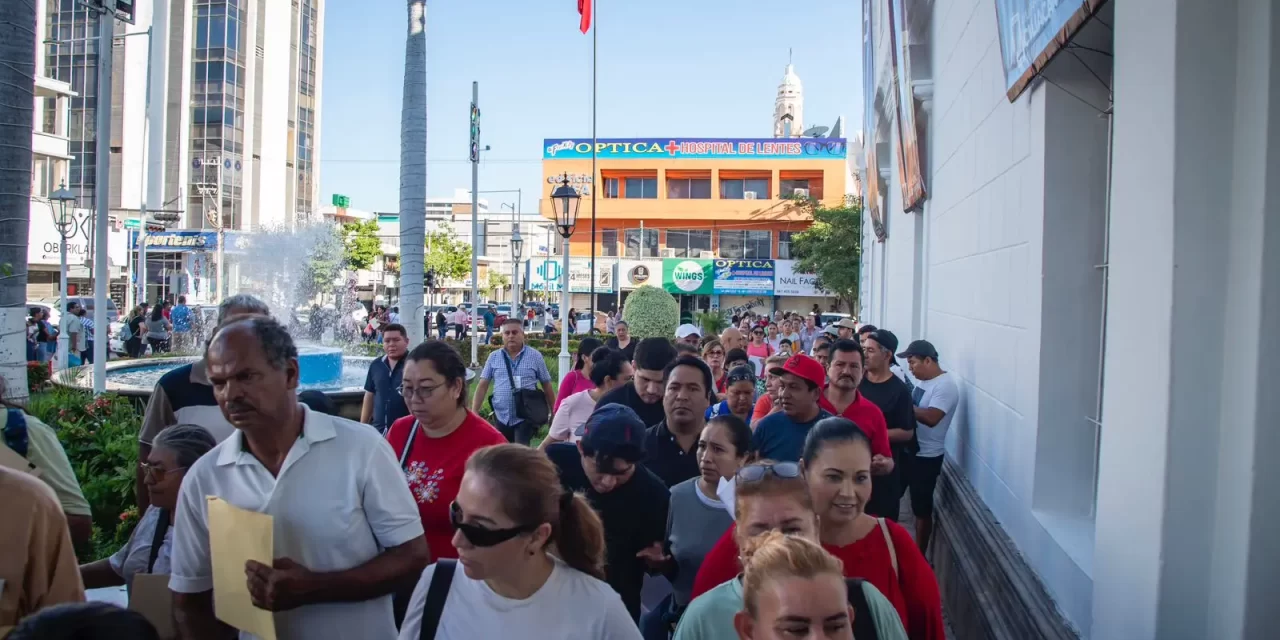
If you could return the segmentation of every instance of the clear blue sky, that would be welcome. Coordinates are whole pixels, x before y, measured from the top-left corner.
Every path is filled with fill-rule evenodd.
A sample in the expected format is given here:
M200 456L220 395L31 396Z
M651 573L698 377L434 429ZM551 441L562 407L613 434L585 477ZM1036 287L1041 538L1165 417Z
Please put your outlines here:
M599 23L598 137L770 137L774 101L790 48L805 91L805 126L830 125L842 114L849 128L857 130L861 119L860 3L825 0L596 0ZM471 81L479 81L483 143L492 146L480 165L480 189L524 189L523 212L535 211L541 192L541 139L590 136L591 38L579 32L576 0L452 0L427 4L428 90L428 194L450 197L456 189L471 186L467 147ZM407 3L397 0L331 0L326 3L321 138L321 202L328 205L334 192L349 196L353 208L387 212L398 211L399 132ZM515 202L515 194L486 195L493 210L502 202Z

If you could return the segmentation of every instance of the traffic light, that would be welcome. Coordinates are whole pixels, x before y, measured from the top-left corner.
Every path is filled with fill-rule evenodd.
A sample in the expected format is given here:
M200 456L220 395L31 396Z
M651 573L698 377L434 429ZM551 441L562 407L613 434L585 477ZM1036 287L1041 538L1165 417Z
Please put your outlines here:
M151 214L152 219L160 223L173 223L179 221L180 214L176 212L156 212Z
M425 280L427 289L434 289L436 286L436 279L434 269L427 271Z

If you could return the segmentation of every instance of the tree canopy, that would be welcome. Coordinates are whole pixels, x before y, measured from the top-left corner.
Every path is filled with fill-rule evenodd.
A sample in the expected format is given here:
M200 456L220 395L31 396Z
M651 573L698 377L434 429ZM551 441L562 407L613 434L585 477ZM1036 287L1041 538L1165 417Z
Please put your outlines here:
M442 223L434 230L425 233L425 269L435 271L438 280L462 280L471 273L471 245L458 240L451 226Z
M798 200L799 206L809 209L814 222L810 228L792 237L791 251L793 258L797 259L796 271L815 274L817 286L833 293L852 311L857 309L858 295L860 288L860 267L862 230L862 205L856 198L838 207L826 207L813 200Z
M342 225L341 232L343 240L344 261L348 267L354 270L362 270L371 268L381 254L381 240L377 235L379 228L376 218L367 221L346 223Z

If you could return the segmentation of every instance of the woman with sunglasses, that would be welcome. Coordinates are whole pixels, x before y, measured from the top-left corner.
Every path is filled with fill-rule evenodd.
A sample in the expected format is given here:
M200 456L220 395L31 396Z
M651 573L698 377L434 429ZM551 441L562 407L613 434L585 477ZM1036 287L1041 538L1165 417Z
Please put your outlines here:
M755 358L765 359L772 355L776 350L765 337L765 328L758 326L752 328L748 345L746 349L748 356Z
M700 476L672 486L667 522L666 545L658 544L640 553L653 570L662 572L671 583L673 592L640 618L640 628L646 640L666 640L689 602L694 580L702 560L721 536L733 523L733 519L717 495L717 489L721 481L733 478L750 455L751 431L744 421L730 414L711 419L702 430L697 445Z
M739 638L734 628L734 618L744 607L743 579L739 575L739 549L752 549L752 540L773 531L818 543L818 520L800 465L793 462L760 461L743 467L734 476L733 508L735 523L721 538L705 558L695 580L692 601L682 617L674 635L674 640L731 640ZM861 618L860 629L854 629L858 640L903 640L905 636L895 609L873 585L863 581L849 596L850 604L856 604L855 623Z
M141 573L169 574L172 533L176 503L182 481L187 469L217 444L210 433L202 427L190 424L179 424L164 429L154 437L147 460L141 463L144 481L151 503L124 546L110 557L80 566L81 577L86 589L124 585L131 590L134 575Z
M576 354L573 368L560 383L552 414L558 412L563 401L568 397L579 392L593 389L597 386L591 381L592 361L592 355L595 350L603 346L601 340L588 336L581 341Z
M457 557L451 542L454 534L448 507L457 494L468 458L480 448L506 442L505 437L487 422L466 408L466 367L459 353L446 342L430 340L412 349L406 356L400 390L410 414L393 422L385 435L399 461L418 507L432 558ZM405 592L397 603L403 607Z
M604 581L604 531L599 517L582 496L562 491L557 467L540 451L519 445L503 444L479 450L470 459L449 516L457 530L453 538L459 560L444 560L427 567L417 585L399 636L400 640L462 640L513 637L531 640L639 640L640 634L618 595Z
M711 370L715 386L716 400L724 400L726 370L725 366L726 352L722 343L719 339L714 337L708 339L701 347L701 358Z
M725 378L725 388L724 399L719 403L710 407L706 416L708 420L721 416L735 416L746 424L750 423L755 402L756 384L756 377L748 364L731 369Z

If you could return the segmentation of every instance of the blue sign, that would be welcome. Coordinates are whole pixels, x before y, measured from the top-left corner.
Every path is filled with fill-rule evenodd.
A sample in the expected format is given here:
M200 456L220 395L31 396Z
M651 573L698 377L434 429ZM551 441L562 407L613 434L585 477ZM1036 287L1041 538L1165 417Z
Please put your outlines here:
M747 295L773 295L775 279L775 260L741 260L715 259L713 263L714 275L713 288L714 294Z
M540 262L533 260L527 261L524 286L525 290L552 292L562 291L562 266L558 259L550 258L545 258Z
M996 9L1004 72L1010 101L1015 99L1034 77L1092 14L1101 6L1103 0L996 0ZM1081 17L1073 20L1078 11Z
M596 157L607 159L655 159L668 158L691 159L712 159L825 160L842 159L846 158L847 144L844 138L793 138L789 139L767 138L637 138L633 139L598 139L596 143ZM564 160L587 159L592 157L591 140L558 138L544 140L544 160Z
M147 234L146 244L148 252L193 252L216 251L218 236L217 231L193 230L175 230ZM224 252L236 252L242 249L243 242L247 238L236 232L223 233L227 243ZM137 250L139 235L136 230L130 230L128 240L131 250Z

